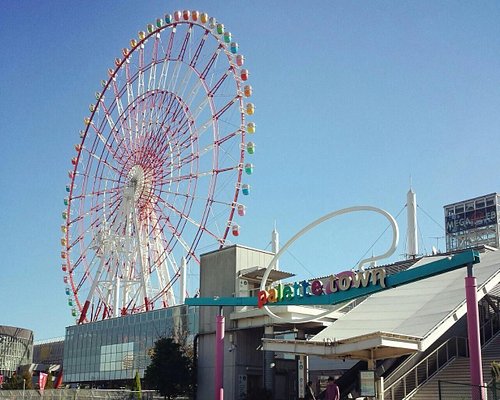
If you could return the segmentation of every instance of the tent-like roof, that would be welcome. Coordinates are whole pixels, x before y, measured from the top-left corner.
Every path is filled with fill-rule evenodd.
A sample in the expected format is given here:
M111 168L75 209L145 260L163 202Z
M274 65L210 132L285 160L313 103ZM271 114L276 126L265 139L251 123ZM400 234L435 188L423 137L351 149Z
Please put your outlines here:
M352 345L356 343L356 358L362 358L371 352L372 359L392 357L420 350L424 350L428 347L460 318L466 313L465 284L466 268L462 268L446 273L374 294L305 343L300 344L300 353L321 355L327 357L355 356L344 344L348 342ZM474 265L474 272L477 282L477 293L478 301L500 283L500 250L480 254L480 263ZM264 340L264 350L285 351L283 344L279 345L276 341ZM425 257L415 264L413 268L438 260L442 257ZM288 342L288 347L293 350L292 344ZM327 347L338 347L335 351Z

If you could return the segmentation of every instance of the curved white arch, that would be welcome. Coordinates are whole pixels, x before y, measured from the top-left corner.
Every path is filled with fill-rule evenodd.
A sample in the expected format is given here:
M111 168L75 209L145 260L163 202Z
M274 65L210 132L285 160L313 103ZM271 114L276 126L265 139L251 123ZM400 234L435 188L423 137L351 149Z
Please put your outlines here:
M381 255L369 257L360 261L357 266L359 270L363 270L363 265L369 262L387 258L395 252L399 239L399 232L397 223L393 217L386 211L376 207L370 206L354 206L334 211L329 213L312 222L298 232L286 243L272 259L267 268L261 281L260 290L265 290L265 285L271 271L275 266L277 261L283 254L295 241L306 233L322 223L337 216L349 213L356 212L366 211L379 213L388 219L391 225L393 232L393 238L391 246L386 252ZM264 305L265 311L271 318L288 322L297 323L303 323L312 321L323 317L333 312L329 310L313 317L307 317L299 319L290 320L278 316L271 311L268 306Z

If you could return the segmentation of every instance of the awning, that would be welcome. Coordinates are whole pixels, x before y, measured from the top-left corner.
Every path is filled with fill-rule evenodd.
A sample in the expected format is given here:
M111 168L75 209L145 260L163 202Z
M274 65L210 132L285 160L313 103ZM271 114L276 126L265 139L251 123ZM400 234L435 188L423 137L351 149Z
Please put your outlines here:
M262 339L263 345L263 350L270 351L297 354L311 355L328 358L345 359L376 360L397 357L409 354L414 353L420 350L420 338L383 332L374 332L370 334L336 341L315 342L303 340Z

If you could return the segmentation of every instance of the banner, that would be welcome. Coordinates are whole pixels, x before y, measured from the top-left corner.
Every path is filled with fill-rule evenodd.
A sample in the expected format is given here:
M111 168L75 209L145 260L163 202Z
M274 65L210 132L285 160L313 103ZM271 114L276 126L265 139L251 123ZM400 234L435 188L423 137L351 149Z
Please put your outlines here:
M48 374L41 372L40 371L39 378L39 385L40 391L42 394L46 385Z

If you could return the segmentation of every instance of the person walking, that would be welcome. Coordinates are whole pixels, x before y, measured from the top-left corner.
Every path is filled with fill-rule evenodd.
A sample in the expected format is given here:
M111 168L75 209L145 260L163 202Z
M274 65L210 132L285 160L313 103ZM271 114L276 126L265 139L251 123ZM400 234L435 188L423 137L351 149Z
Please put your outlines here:
M333 377L329 377L327 382L327 386L324 393L324 399L327 400L340 400L340 393L338 385L334 381Z
M316 400L316 399L313 388L312 387L312 381L308 381L307 384L305 392L305 396L304 399L307 400Z

